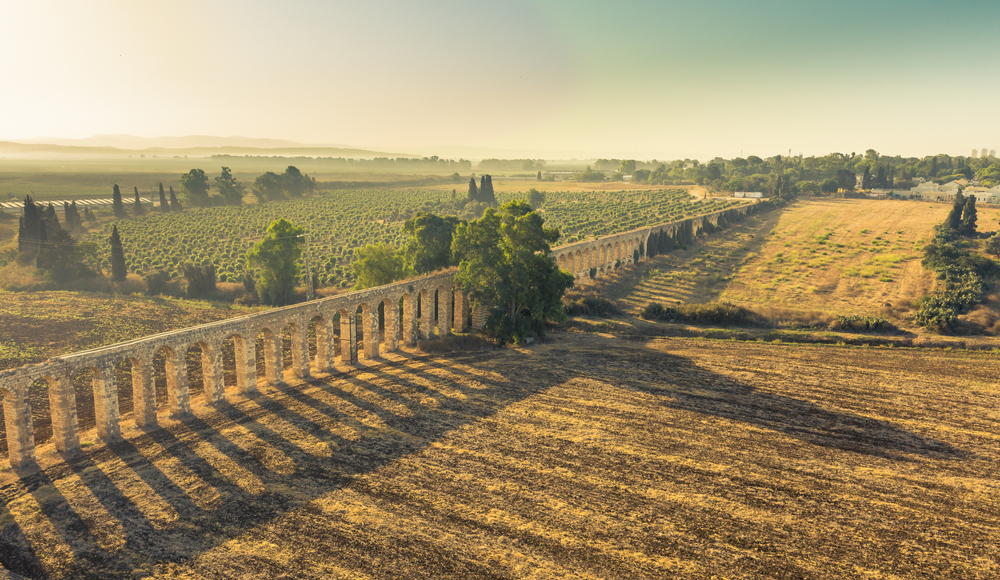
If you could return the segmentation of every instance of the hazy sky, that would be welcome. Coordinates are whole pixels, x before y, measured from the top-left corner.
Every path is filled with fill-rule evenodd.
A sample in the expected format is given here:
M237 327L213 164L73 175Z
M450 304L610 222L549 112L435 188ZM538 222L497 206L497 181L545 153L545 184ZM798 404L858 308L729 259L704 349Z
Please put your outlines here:
M105 0L76 1L0 0L0 140L124 133L149 137L192 134L281 138L310 143L334 143L396 151L451 145L559 152L581 156L694 157L846 152L875 148L885 155L968 154L971 148L1000 148L998 37L1000 4L997 0L715 0L605 1L507 0L503 2L369 0L362 2L319 1Z

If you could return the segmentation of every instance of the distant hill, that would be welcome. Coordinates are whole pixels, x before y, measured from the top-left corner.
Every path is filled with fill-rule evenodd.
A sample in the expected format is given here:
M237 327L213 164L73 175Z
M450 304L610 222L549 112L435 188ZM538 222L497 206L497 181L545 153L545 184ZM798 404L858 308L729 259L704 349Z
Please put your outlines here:
M246 147L258 149L314 147L344 149L355 149L348 145L342 144L305 144L289 140L245 137L240 136L220 137L216 136L194 135L179 137L161 137L149 138L120 134L118 135L96 135L92 137L80 139L44 138L25 140L12 140L19 143L91 147L107 147L136 150L155 148L176 149L233 147Z
M406 158L419 157L412 154L387 152L319 145L307 145L295 144L269 147L238 145L204 145L175 148L163 146L136 148L126 148L104 145L64 144L72 140L59 140L65 143L32 143L16 141L0 141L0 156L29 157L41 158L70 156L119 157L145 155L173 156L178 155L205 157L219 154L259 156L373 158L377 157ZM263 142L275 145L280 141L263 139L247 141ZM230 138L205 137L206 142L219 139L225 140ZM184 140L189 138L160 138Z

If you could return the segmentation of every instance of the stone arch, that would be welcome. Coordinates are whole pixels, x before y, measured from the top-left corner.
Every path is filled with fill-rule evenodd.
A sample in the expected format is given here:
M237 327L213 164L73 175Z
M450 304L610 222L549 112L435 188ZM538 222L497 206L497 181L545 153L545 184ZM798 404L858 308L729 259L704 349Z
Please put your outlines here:
M591 259L591 253L589 248L585 248L582 253L583 259L583 269L589 270L592 266Z
M434 314L433 289L425 288L421 288L418 294L418 303L417 307L419 322L419 339L430 339L434 338Z
M580 250L576 250L574 254L574 268L573 273L576 274L580 272L583 268L583 262L582 253Z
M30 399L27 392L23 393L17 393L13 390L0 387L0 398L3 404L8 458L10 465L20 471L34 470L37 466L35 454L35 447Z
M613 257L614 255L615 260L617 260L621 258L621 254L620 245L617 239L614 243L614 252Z
M559 268L563 270L567 270L568 269L566 257L565 253L563 253L559 255L558 260L558 264Z

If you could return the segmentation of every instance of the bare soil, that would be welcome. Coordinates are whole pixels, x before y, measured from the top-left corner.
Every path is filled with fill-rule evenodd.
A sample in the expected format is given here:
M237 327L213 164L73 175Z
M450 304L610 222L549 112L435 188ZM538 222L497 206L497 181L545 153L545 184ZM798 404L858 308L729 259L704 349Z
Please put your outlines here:
M594 334L564 333L531 348L445 356L403 353L341 375L290 384L216 409L197 405L193 417L147 433L128 428L125 443L87 446L85 456L67 465L42 446L43 473L24 480L0 473L0 566L36 578L826 578L996 578L1000 572L1000 417L999 362L983 353L782 345L663 338L632 340Z

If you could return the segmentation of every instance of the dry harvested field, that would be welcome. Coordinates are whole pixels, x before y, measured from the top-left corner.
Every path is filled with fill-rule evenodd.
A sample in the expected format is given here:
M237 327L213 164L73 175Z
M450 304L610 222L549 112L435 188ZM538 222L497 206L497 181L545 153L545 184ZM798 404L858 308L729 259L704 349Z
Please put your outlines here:
M635 313L651 301L667 303L701 303L723 300L754 307L766 306L819 312L825 315L891 315L904 327L915 300L933 290L934 276L921 267L922 249L931 240L934 226L943 222L950 208L949 204L891 200L801 199L789 207L732 224L732 228L707 236L702 236L688 249L658 256L633 270L592 285L598 293L616 299ZM979 231L996 230L1000 214L998 207L979 205Z
M1000 393L996 358L976 353L778 345L678 339L631 340L566 332L532 348L444 356L392 355L380 364L273 390L215 409L196 406L194 417L148 433L126 428L127 441L110 449L99 444L85 447L86 456L66 466L42 446L43 473L25 481L0 473L0 565L31 577L73 578L996 578L1000 573Z

